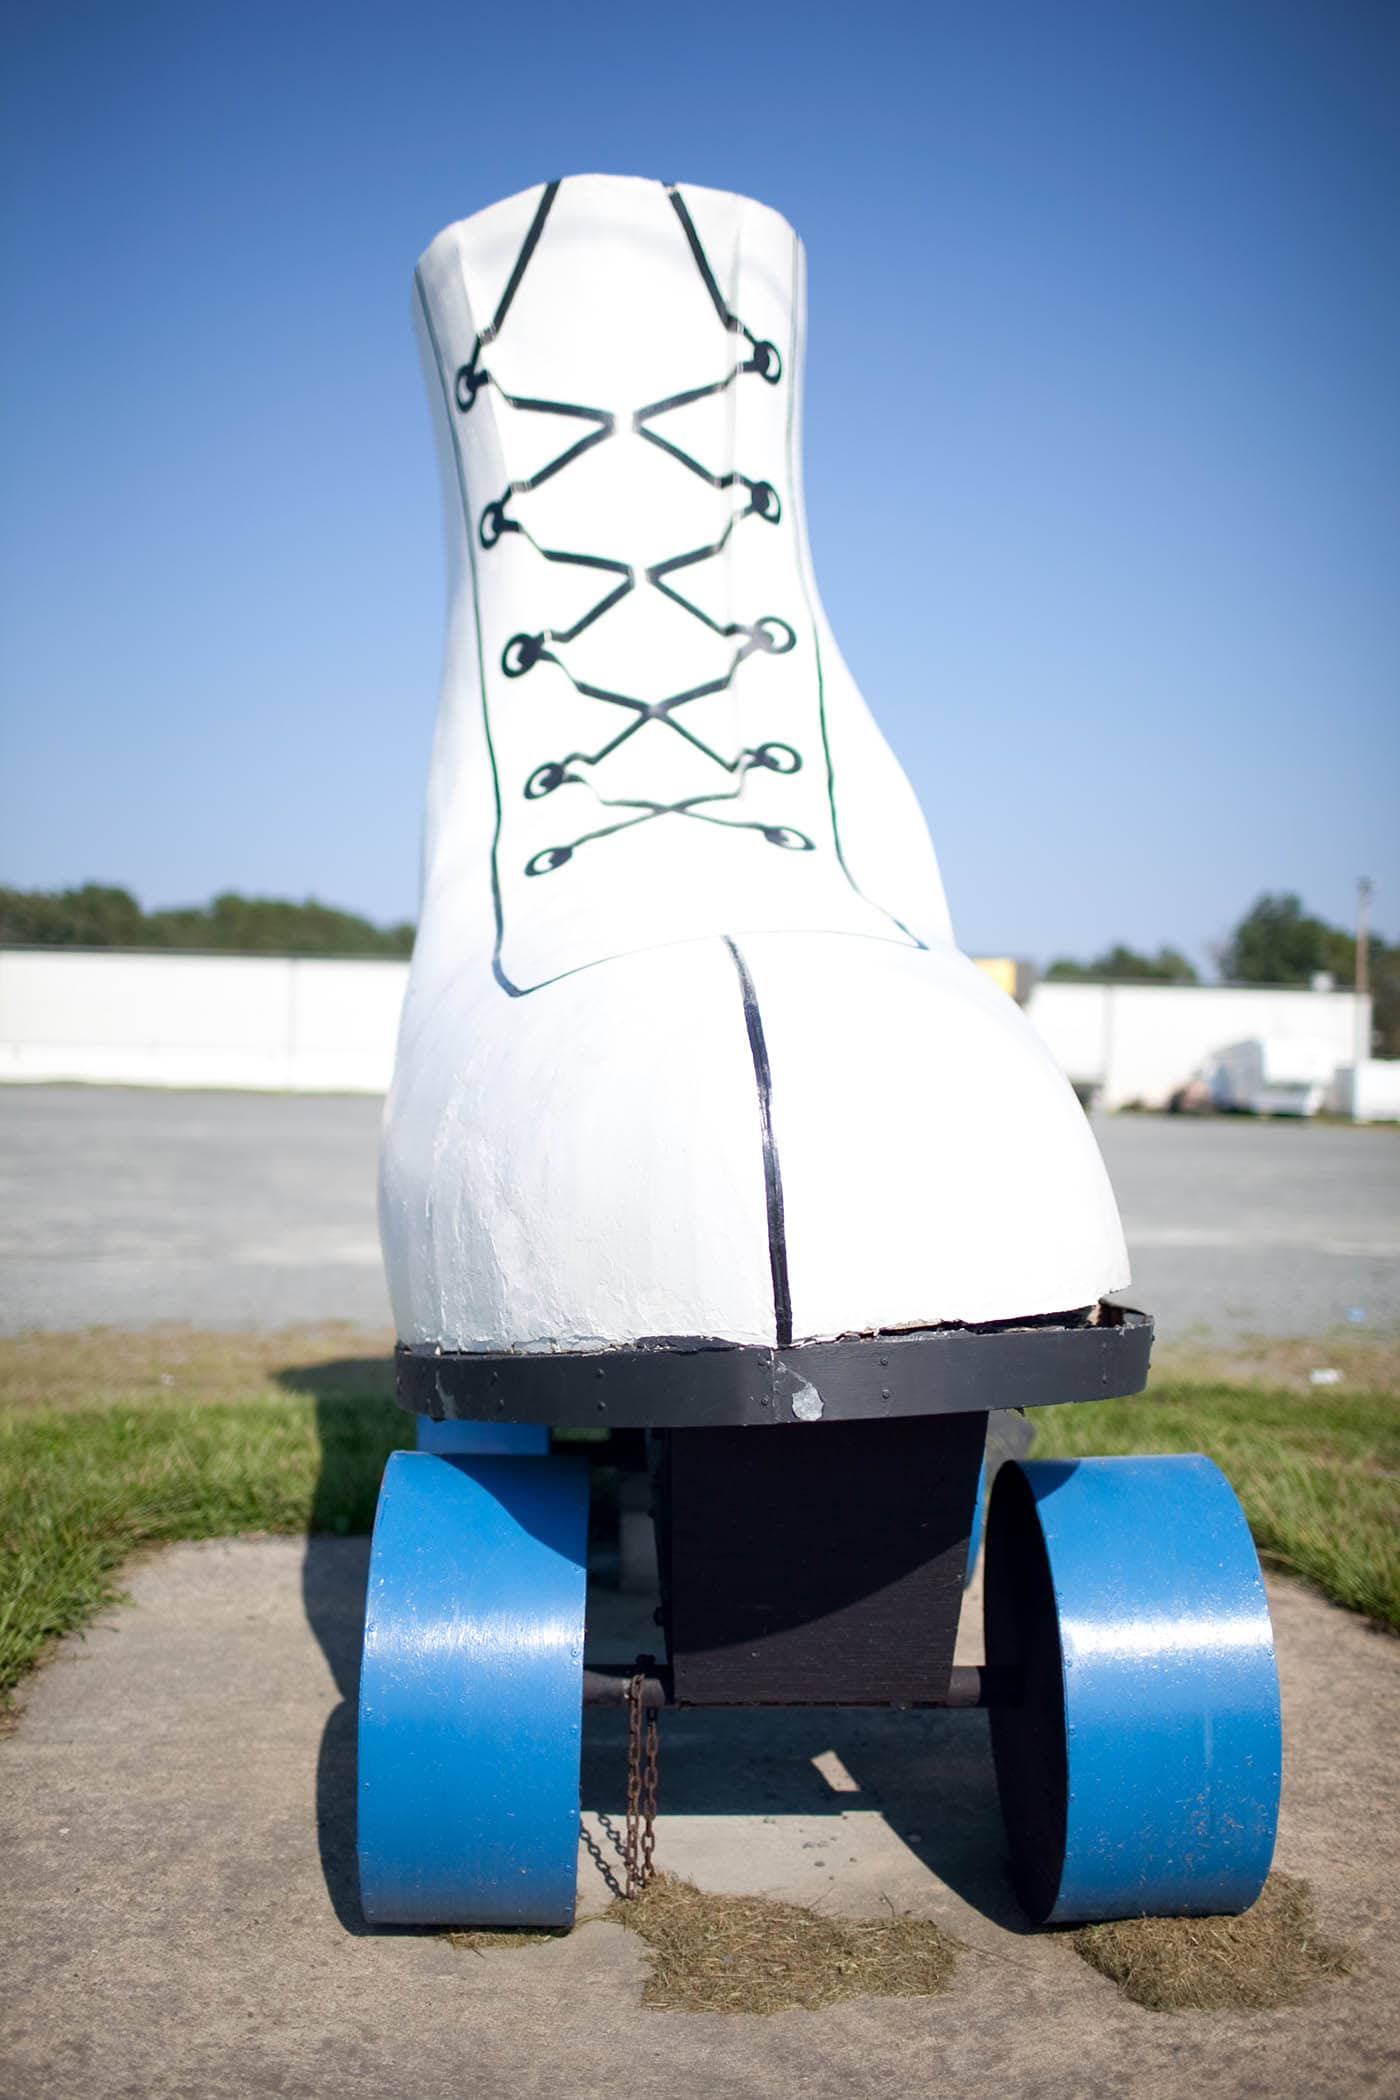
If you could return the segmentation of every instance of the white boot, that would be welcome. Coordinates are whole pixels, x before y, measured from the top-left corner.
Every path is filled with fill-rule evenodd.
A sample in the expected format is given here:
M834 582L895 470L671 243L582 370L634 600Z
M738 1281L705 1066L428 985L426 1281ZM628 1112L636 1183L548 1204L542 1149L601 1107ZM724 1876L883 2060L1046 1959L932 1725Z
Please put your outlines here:
M449 1351L570 1350L681 1336L760 1344L958 1323L1006 1322L1087 1307L1129 1278L1117 1213L1095 1143L1072 1092L1020 1011L955 949L936 864L915 798L842 662L816 596L804 526L799 458L804 252L779 214L739 196L627 178L579 177L505 201L441 233L420 261L416 303L445 474L454 584L428 803L423 904L381 1154L381 1232L400 1339Z

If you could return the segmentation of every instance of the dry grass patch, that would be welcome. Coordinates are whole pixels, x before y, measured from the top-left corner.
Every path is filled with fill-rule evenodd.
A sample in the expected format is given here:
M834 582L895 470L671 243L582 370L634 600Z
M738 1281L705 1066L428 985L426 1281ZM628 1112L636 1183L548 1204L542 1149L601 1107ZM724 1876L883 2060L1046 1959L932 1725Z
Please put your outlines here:
M458 1949L484 1955L488 1950L514 1951L546 1944L568 1936L567 1931L544 1928L449 1929L442 1936L448 1944Z
M603 1916L638 1933L647 1943L652 1957L642 2002L648 2009L733 2014L767 2014L792 2009L815 2009L863 1996L918 1997L947 1990L962 1946L931 1922L899 1913L876 1921L823 1915L809 1908L763 1896L711 1895L674 1876L660 1875L635 1899L614 1901Z
M1347 1325L1318 1338L1278 1337L1247 1337L1220 1344L1190 1339L1158 1341L1153 1348L1152 1384L1260 1385L1283 1391L1307 1394L1312 1388L1311 1373L1326 1367L1340 1371L1342 1392L1400 1392L1400 1332L1373 1332Z
M1145 1918L1080 1927L1068 1936L1082 1958L1109 1978L1133 2001L1153 2011L1268 2011L1297 2002L1315 1983L1349 1974L1354 1962L1349 1949L1329 1941L1318 1928L1308 1883L1276 1871L1251 1910L1237 1917Z
M300 1390L316 1396L324 1389L345 1398L393 1395L392 1336L341 1321L270 1332L212 1331L171 1325L138 1332L104 1327L64 1333L36 1332L6 1339L0 1350L0 1409L88 1409L104 1406L142 1406L175 1400L191 1406L238 1404Z

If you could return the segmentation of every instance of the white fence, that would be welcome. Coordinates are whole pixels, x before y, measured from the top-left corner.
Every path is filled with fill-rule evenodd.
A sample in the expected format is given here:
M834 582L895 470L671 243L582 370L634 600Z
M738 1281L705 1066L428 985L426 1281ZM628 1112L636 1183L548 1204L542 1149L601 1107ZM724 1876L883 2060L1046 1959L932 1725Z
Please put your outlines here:
M408 966L402 962L0 949L0 1079L15 1081L81 1081L108 1084L308 1091L384 1092L389 1083Z

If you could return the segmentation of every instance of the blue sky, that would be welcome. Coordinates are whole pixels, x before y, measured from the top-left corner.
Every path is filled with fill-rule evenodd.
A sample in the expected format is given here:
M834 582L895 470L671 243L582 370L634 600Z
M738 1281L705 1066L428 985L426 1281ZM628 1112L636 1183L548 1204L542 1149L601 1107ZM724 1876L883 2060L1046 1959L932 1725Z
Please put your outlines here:
M549 176L601 168L744 190L784 210L810 252L807 485L817 575L842 648L924 802L964 945L1035 956L1172 940L1200 954L1264 888L1297 888L1314 910L1348 921L1358 874L1375 877L1380 928L1400 932L1400 17L1391 0L1060 0L678 7L297 0L8 0L4 16L5 331L0 882L119 881L152 905L201 900L220 888L321 897L386 919L412 913L443 590L436 480L407 308L412 261L442 224Z

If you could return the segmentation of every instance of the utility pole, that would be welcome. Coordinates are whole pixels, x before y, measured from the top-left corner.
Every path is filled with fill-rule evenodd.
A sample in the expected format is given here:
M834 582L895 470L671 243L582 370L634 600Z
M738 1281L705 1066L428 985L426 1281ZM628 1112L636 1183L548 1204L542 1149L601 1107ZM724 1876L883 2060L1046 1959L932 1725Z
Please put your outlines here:
M1362 1103L1363 1067L1370 1055L1369 964L1369 910L1374 887L1370 877L1358 878L1357 922L1354 984L1353 1121L1359 1120Z

